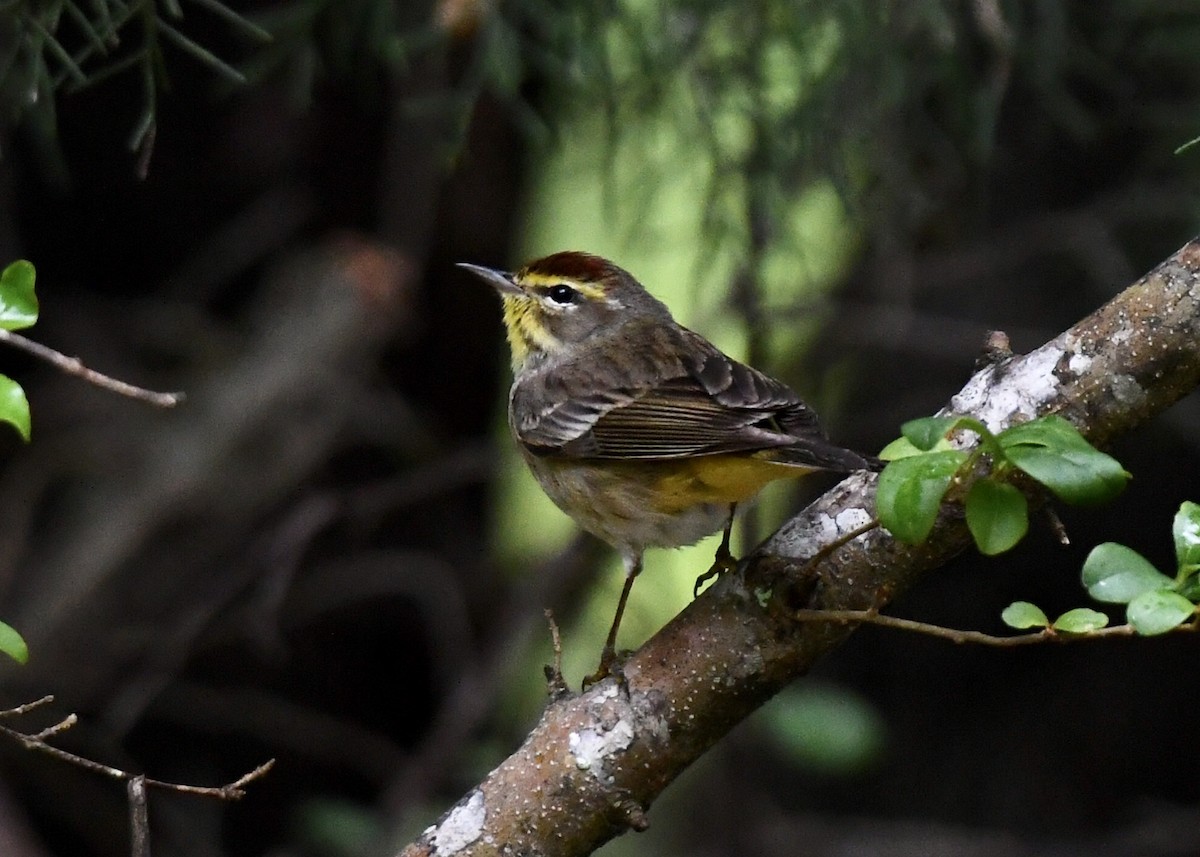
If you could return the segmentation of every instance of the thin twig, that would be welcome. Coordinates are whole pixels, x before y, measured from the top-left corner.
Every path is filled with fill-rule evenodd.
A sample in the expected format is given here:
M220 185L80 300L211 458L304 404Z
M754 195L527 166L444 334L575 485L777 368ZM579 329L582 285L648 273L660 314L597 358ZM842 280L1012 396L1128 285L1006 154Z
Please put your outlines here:
M86 770L125 782L130 819L131 857L151 857L147 788L151 786L172 792L213 797L227 801L239 799L245 794L244 787L267 773L274 766L274 760L269 760L230 784L214 787L205 787L161 781L149 778L142 774L133 774L60 749L46 743L44 739L63 733L78 721L74 713L55 724L34 734L25 733L0 725L0 732L30 750L36 750ZM52 701L54 697L48 696L0 712L0 716L25 713Z
M220 786L210 787L164 782L151 779L146 780L147 784L175 792L195 795L216 797L222 800L236 800L244 796L246 786L266 775L274 767L275 759L270 759L243 775L233 782Z
M553 655L553 664L544 666L544 670L547 681L547 691L551 699L560 699L570 694L570 690L564 678L562 670L562 659L563 655L559 629L551 609L546 607L544 614L548 624L551 636Z
M43 738L59 734L74 725L77 717L73 714L51 727L36 734L28 734L0 725L0 733L19 743L27 749L44 753L60 760L92 772L114 779L127 782L136 778L141 780L145 787L152 787L179 793L215 797L222 800L235 800L244 796L244 787L265 775L274 766L274 759L269 760L231 783L213 787L198 786L162 781L125 771L69 752L46 743ZM26 703L26 708L42 705L43 699L32 703Z
M797 621L820 621L844 624L869 624L915 632L948 640L958 644L971 643L1000 647L1011 647L1049 642L1063 643L1085 641L1104 638L1137 636L1137 631L1132 625L1126 624L1106 627L1082 633L1064 633L1048 627L1035 632L1010 636L999 636L971 630L962 630L881 614L873 610L829 610L801 609L792 614ZM1195 632L1198 628L1192 622L1175 627L1172 631L1183 632Z
M0 329L0 340L48 362L66 373L79 377L96 386L161 407L173 407L183 401L186 396L181 392L162 393L153 391L124 382L88 368L77 358L69 357L57 351L11 331Z
M1043 509L1043 513L1047 521L1052 533L1056 538L1061 546L1065 547L1070 545L1070 540L1064 524L1053 508L1046 505Z
M54 737L70 729L76 724L77 720L76 715L72 713L57 723L38 732L28 737L43 743L46 739Z
M15 716L20 716L46 704L54 702L54 695L47 695L42 698L25 703L12 708L0 710L0 717Z

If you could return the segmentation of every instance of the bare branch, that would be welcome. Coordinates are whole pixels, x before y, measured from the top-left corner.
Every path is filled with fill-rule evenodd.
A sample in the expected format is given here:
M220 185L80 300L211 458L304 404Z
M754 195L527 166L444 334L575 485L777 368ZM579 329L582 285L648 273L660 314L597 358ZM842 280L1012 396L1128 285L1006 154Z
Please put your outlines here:
M843 624L868 624L919 633L948 640L958 644L972 643L997 647L1013 647L1031 644L1085 642L1111 638L1136 636L1138 631L1131 625L1125 624L1101 628L1081 633L1064 633L1048 627L1035 632L1005 636L993 635L978 631L957 629L881 614L874 610L820 610L802 609L795 612L794 617L797 621L838 623ZM1197 625L1190 622L1175 627L1172 632L1194 633L1198 630Z
M37 708L53 702L55 697L52 695L46 695L39 699L28 702L9 709L0 710L0 717L16 716L20 716Z
M66 731L74 726L77 721L76 715L72 713L59 722L38 732L28 737L39 742L43 742L48 738L54 737Z
M8 737L30 750L42 753L97 774L128 783L137 780L142 791L148 787L185 794L205 796L229 801L239 799L245 795L244 787L270 771L274 764L274 760L269 760L231 783L213 787L199 786L158 780L129 772L66 751L47 743L45 739L59 735L77 723L77 715L71 714L52 726L33 734L24 733L6 726L0 726L0 734ZM0 713L9 714L29 711L50 701L53 697L46 697Z
M53 349L11 331L0 329L0 340L50 363L64 372L80 378L96 386L161 407L173 407L183 401L186 396L181 392L166 393L153 391L124 382L88 368L77 358L69 357Z

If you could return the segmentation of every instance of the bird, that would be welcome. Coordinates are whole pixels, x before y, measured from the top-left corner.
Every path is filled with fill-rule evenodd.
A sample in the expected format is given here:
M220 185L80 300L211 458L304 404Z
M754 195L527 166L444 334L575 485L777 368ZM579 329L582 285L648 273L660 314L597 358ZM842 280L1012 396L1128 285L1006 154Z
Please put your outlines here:
M786 384L727 355L702 336L677 323L668 309L629 272L599 255L564 250L530 262L511 272L464 262L457 264L493 287L500 297L514 377L508 400L508 425L524 460L543 492L581 527L615 548L622 559L626 577L597 671L585 681L585 687L609 675L617 661L616 642L624 611L647 549L684 547L721 530L724 534L712 570L697 581L735 567L729 546L734 511L768 483L821 471L844 473L877 468L878 461L828 441L813 410Z

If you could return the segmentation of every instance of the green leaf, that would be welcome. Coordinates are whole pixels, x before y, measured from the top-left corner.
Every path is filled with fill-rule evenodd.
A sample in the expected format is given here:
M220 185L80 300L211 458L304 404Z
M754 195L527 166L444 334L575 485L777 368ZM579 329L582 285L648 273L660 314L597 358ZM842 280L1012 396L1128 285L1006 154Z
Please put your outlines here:
M23 389L19 384L6 376L0 374L0 422L6 422L15 427L25 441L29 442L31 438L31 420L28 402Z
M1106 502L1121 493L1130 476L1114 458L1095 450L1056 450L1024 446L1007 450L1007 456L1010 462L1047 487L1062 500L1073 505L1091 505Z
M1059 632L1078 634L1098 630L1107 626L1109 619L1106 614L1089 608L1075 608L1064 613L1055 620L1052 627Z
M21 635L13 628L4 622L0 622L0 651L21 664L27 663L29 654L27 645Z
M1195 610L1194 604L1176 592L1166 589L1159 589L1142 593L1127 604L1127 621L1142 635L1147 636L1165 633L1184 623L1192 616Z
M945 440L946 436L961 419L957 415L946 417L929 417L912 420L905 423L901 426L902 436L920 451L930 451L940 442Z
M965 506L967 525L980 552L989 556L996 555L1010 549L1024 537L1028 529L1028 504L1023 494L1012 485L987 478L976 481L967 495Z
M896 538L909 543L919 543L927 537L935 522L940 505L953 475L966 458L966 453L955 450L929 453L890 462L880 475L876 497L877 509L880 521Z
M915 446L906 437L900 437L887 444L880 452L878 456L882 461L891 461L923 454L925 452Z
M1013 427L999 434L998 440L1010 462L1047 487L1064 502L1075 504L1096 504L1112 499L1123 489L1130 476L1115 459L1091 446L1070 422L1056 415L1047 416Z
M1066 419L1055 414L1048 414L1033 420L1012 426L999 434L997 438L1003 448L1025 445L1060 448L1083 445L1091 447L1074 426Z
M35 270L32 264L24 260L18 260L7 266L0 275L0 329L12 331L32 326L38 320L38 302L34 290Z
M1048 627L1050 623L1048 618L1042 609L1029 602L1019 601L1011 604L1002 611L1001 617L1005 624L1015 629L1025 629L1037 627Z
M1082 581L1091 596L1098 601L1110 603L1128 603L1144 592L1173 587L1173 581L1161 573L1141 555L1124 545L1110 542L1095 546L1083 564Z
M1186 500L1181 505L1174 519L1172 531L1179 572L1178 580L1182 581L1195 574L1200 568L1200 505Z

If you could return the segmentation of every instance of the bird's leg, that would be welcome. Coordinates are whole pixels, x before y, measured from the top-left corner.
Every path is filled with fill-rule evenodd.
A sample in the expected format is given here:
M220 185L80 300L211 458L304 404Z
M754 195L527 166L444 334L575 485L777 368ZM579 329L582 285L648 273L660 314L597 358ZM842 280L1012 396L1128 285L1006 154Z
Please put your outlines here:
M735 570L737 563L730 550L731 535L736 507L736 502L730 505L729 518L724 528L721 542L715 555L713 565L695 580L693 596L698 595L703 585L712 578Z
M615 614L602 651L599 665L595 673L584 678L583 683L584 690L614 673L622 682L624 679L619 668L614 669L617 659L616 648L616 639L626 606L634 581L642 569L642 555L638 553L624 555L626 576Z
M713 569L719 568L717 574L733 571L736 567L736 561L730 549L731 536L737 504L731 502L728 520L724 528L722 538L715 555Z

